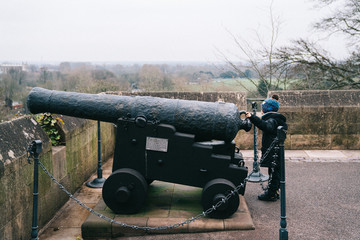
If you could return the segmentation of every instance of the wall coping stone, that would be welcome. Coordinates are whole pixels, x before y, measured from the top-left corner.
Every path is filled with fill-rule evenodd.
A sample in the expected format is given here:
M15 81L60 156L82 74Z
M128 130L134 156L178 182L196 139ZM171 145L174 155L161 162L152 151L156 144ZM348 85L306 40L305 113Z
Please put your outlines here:
M7 166L11 166L13 162L26 156L27 151L27 147L32 141L37 139L42 140L42 151L43 153L51 151L51 143L49 138L38 123L32 118L27 116L25 117L21 117L10 121L4 122L0 124L0 179L6 172Z
M285 90L281 91L270 91L268 94L268 98L274 94L279 95L279 100L280 106L289 107L289 106L300 107L306 106L317 107L322 107L320 106L328 107L333 106L331 107L355 106L360 107L360 90Z

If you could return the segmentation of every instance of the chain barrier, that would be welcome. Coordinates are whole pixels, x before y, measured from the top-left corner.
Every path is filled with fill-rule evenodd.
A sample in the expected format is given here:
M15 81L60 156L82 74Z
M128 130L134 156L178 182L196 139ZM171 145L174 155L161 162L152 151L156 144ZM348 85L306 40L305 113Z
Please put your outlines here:
M125 223L119 222L104 215L99 213L87 206L79 200L65 188L62 184L58 182L46 168L40 160L39 162L40 166L46 174L50 177L52 181L56 183L62 191L63 191L72 199L77 203L88 211L97 216L103 219L108 222L119 225L123 227L131 228L137 230L143 230L147 231L152 230L164 230L177 228L183 226L203 217L210 214L231 198L233 195L238 194L239 190L245 187L245 183L247 182L248 178L244 179L243 183L240 184L225 197L210 208L200 214L197 215L182 222L166 226L152 227L143 227L134 225L130 225Z
M39 162L40 166L46 174L50 177L52 181L56 183L63 192L64 192L72 199L81 206L91 213L103 219L108 222L119 225L123 227L131 228L137 230L143 230L147 231L152 230L164 230L177 228L185 225L195 221L210 214L217 209L223 204L227 202L233 195L238 194L239 190L245 187L245 185L248 180L249 176L244 179L243 183L240 184L225 197L210 208L194 217L185 220L185 221L170 225L166 226L152 227L143 227L134 225L130 225L125 223L119 222L104 215L94 210L87 206L79 200L65 188L62 184L58 182L46 168L40 160ZM262 157L260 162L267 157L267 156L274 147L278 140L276 137L268 149ZM268 189L263 184L264 181L260 180L260 184L263 190ZM271 181L271 175L269 181Z
M275 147L278 142L279 141L277 137L276 137L270 145L266 152L262 156L260 160L260 165L268 155L273 148ZM263 191L266 191L268 189L268 185L265 186L264 184L265 180L264 182L260 177L260 184ZM272 179L272 174L270 174L269 179L267 181L270 183ZM272 168L272 172L274 172L274 162L272 162L271 165L272 165L271 170ZM249 175L248 178L250 177Z
M262 163L262 162L267 156L270 152L275 146L278 142L278 138L276 137L270 145L269 147L262 157L261 156L260 163Z

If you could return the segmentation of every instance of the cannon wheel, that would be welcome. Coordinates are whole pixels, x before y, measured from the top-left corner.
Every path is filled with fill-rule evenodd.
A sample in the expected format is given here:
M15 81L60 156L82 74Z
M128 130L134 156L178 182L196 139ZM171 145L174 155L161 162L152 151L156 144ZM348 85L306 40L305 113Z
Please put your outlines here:
M220 179L214 179L208 182L203 189L202 194L202 198L201 200L204 211L208 210L210 208L217 203L226 197L231 191L235 189L235 185L231 182L225 179L218 178ZM209 217L218 219L222 219L227 218L237 211L240 202L238 194L235 194L228 200L224 203L217 209L210 214L209 213Z
M113 212L121 214L130 214L135 213L139 211L143 205L146 197L148 184L142 175L137 171L133 169L126 168L122 168L115 171L108 177L103 186L102 193L103 199L106 204Z

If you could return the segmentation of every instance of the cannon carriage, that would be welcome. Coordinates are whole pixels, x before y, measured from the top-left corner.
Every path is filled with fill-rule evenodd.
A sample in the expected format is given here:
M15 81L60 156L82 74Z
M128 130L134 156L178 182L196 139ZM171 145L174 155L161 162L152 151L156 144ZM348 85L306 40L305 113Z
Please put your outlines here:
M246 119L241 119L240 115L245 112L238 110L234 104L226 103L216 103L149 97L134 97L99 94L88 94L47 90L40 88L33 88L28 97L28 108L33 113L49 112L90 119L116 123L117 130L112 173L104 184L102 194L106 205L116 213L125 214L137 213L143 206L146 198L148 186L152 181L157 180L203 188L201 203L205 211L220 201L224 202L217 210L211 213L210 217L217 218L226 218L232 215L237 209L239 205L239 195L235 193L229 200L225 197L240 184L244 184L238 193L243 195L245 191L245 180L249 170L245 167L241 154L235 150L234 137L240 129L250 131L251 123Z

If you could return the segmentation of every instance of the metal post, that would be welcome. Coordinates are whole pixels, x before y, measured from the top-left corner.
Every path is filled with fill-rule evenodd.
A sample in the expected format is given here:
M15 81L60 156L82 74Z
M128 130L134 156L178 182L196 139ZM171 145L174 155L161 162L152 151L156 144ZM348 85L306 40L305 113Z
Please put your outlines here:
M258 159L258 151L257 146L258 148L257 139L257 129L255 125L254 127L254 139L253 137L254 143L254 159L253 168L259 170L259 167L257 161ZM256 102L252 102L253 113L256 117L257 110L256 112L257 108L257 104ZM255 164L256 162L257 164Z
M41 154L42 148L42 141L40 140L35 140L29 145L27 149L28 155L28 162L31 163L31 158L35 159L34 160L34 178L33 199L33 208L32 223L31 240L38 240L38 194L39 196L38 189L38 176L39 156L40 152Z
M102 177L102 171L101 154L101 134L100 121L98 121L98 162L97 177L91 181L87 182L86 186L93 188L102 188L104 183L106 179Z
M287 240L288 238L288 232L286 228L287 224L286 219L286 204L285 183L285 160L284 147L284 143L286 136L286 131L287 130L283 129L283 126L279 126L277 132L277 137L279 141L279 145L280 151L279 150L280 164L281 169L280 182L280 192L281 198L280 196L281 204L281 216L280 225L281 227L279 231L279 239L282 240Z
M260 182L267 181L269 178L269 176L261 173L260 170L258 159L258 152L257 145L258 147L257 140L257 129L255 125L254 127L254 154L253 169L251 173L249 174L248 179L249 182ZM256 102L252 102L253 114L256 115L257 105L257 103Z

